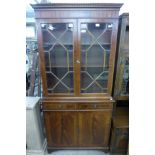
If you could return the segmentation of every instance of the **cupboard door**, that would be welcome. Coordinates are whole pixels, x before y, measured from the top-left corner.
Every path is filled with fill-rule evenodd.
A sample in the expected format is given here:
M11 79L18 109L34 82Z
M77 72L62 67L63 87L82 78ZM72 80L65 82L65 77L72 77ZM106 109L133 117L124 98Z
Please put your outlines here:
M80 33L79 34L81 57L81 88L81 93L109 93L111 94L114 65L115 54L116 44L117 34L115 30L116 28L117 30L117 23L112 20L91 19L87 20L81 20L83 19L79 20L79 29Z
M46 20L42 22L44 23L40 23L40 27L42 40L42 50L42 56L41 60L44 60L43 64L45 72L43 74L43 83L46 87L47 94L62 94L68 93L73 94L74 92L74 60L73 62L74 56L74 52L75 48L74 45L75 45L74 41L75 29L75 25L74 20L66 20L62 21L56 20L50 20L46 22Z
M59 111L47 112L48 111L44 112L44 116L46 132L48 144L48 147L66 147L77 146L77 113L75 112L61 112Z
M79 112L79 146L82 147L108 147L109 139L110 130L111 120L111 112L109 111L83 111Z
M118 152L122 153L127 152L128 147L129 135L129 129L127 128L114 128L112 131L111 146L111 152L115 153Z

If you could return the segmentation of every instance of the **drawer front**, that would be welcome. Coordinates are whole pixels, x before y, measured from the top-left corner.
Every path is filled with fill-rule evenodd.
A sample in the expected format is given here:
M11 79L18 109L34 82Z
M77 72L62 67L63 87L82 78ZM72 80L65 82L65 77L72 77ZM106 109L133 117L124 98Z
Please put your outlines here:
M76 104L72 103L74 104L68 103L70 104L66 103L68 104L60 103L44 103L43 106L43 110L75 110L76 108Z
M52 102L54 103L48 102L44 102L43 105L43 110L89 110L104 109L109 109L111 110L113 105L111 104L113 103L108 102L110 103L94 103L96 102L92 103L60 103L60 102L58 103L54 102L56 103Z
M77 107L81 110L90 109L112 109L112 104L110 103L102 103L104 104L98 103L82 103L84 104L79 104L79 107Z

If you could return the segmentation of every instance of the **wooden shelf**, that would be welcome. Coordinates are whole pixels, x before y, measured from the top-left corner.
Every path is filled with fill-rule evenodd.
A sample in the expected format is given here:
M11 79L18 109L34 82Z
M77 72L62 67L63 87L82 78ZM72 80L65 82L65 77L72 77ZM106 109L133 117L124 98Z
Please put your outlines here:
M54 43L48 43L44 42L43 44L45 45L49 45L53 46ZM73 44L69 43L71 44L66 43L68 44L64 43L66 44L62 44L68 46L73 46ZM58 41L55 45L56 46L61 46L61 44L60 45ZM60 42L62 43L64 42Z
M127 116L118 116L114 118L113 121L113 126L116 128L128 128L129 126L129 117Z
M107 67L99 66L81 66L81 68L87 68L85 67L90 68L105 68L109 69ZM51 66L51 68L68 68L68 66ZM75 66L69 66L69 68L73 68ZM50 66L46 66L45 68L50 68Z
M99 43L102 45L111 45L111 41L110 43ZM86 46L90 46L91 44L92 43L88 44L80 44ZM100 45L98 44L92 44L95 45Z
M51 68L63 68L68 68L68 66L51 66ZM69 68L73 68L73 66L69 66ZM47 66L44 68L50 68L49 66L47 67Z
M102 45L111 45L111 43L99 43ZM44 45L48 45L53 46L53 44L51 43L43 43ZM92 43L88 44L81 44L82 47L82 45L85 46L90 46L91 44ZM62 44L68 46L73 46L73 44ZM55 44L55 46L61 46L61 44ZM100 45L98 44L92 44L95 45Z
M129 96L128 95L124 96L126 95L122 96L116 96L115 99L117 100L124 101L129 100Z
M90 68L94 67L94 68L98 67L99 68L107 68L109 67L97 66L98 65L94 66L85 66L81 65L81 67L85 68L84 67Z
M114 118L113 119L113 126L117 128L117 127L120 128L128 127L129 125L129 109L128 108L120 107L121 108L117 108L115 114Z

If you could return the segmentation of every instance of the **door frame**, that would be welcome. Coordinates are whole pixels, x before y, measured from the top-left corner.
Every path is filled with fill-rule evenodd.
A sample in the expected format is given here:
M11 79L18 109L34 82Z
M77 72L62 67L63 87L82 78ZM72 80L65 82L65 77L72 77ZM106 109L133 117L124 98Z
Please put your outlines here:
M111 39L111 48L109 62L109 66L108 83L108 87L107 85L108 90L107 93L80 93L81 88L80 90L81 85L79 86L78 91L79 91L78 94L80 96L106 96L110 95L111 97L112 93L113 80L114 72L115 59L116 51L117 39L118 23L118 19L114 19L113 17L113 19L103 18L104 19L100 18L93 18L89 19L78 19L78 51L79 51L77 59L79 59L81 62L81 36L80 27L81 23L100 23L98 22L103 23L101 22L106 23L112 23L113 25ZM79 74L77 78L79 83L81 84L81 80L80 75L81 66L79 63L78 68Z
M78 53L77 48L77 20L75 19L38 19L36 20L37 26L37 32L38 42L39 56L39 60L41 73L43 88L43 95L44 97L57 96L75 96L77 91L77 82L76 78L78 73L77 73L76 69L76 65L75 61L77 53ZM73 54L73 67L74 75L73 73L74 86L74 90L73 94L65 93L48 93L47 82L45 66L44 50L43 47L43 37L41 29L41 24L48 24L51 23L73 23L73 45L74 49Z

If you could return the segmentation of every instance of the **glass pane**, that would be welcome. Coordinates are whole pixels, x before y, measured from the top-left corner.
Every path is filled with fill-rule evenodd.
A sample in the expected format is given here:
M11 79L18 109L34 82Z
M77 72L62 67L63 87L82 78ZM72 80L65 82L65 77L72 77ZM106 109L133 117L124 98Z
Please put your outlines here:
M124 49L129 49L129 26L126 26L125 36L124 41Z
M108 76L109 66L109 61L111 46L112 25L111 23L81 23L81 93L106 93L107 91Z
M46 75L47 81L48 93L73 93L73 53L74 49L73 44L73 24L71 23L52 23L50 24L41 24L43 39L43 43L44 53L45 63Z

